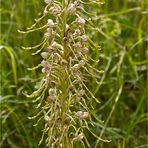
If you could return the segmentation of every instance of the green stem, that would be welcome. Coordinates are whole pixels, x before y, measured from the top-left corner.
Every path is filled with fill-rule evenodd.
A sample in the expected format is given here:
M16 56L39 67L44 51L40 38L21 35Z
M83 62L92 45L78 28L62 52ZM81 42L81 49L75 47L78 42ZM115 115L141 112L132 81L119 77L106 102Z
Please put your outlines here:
M62 95L61 99L62 103L61 101L62 109L61 107L62 114L61 112L62 120L61 122L63 129L65 125L64 126L65 122L64 124L65 120L65 114L67 111L67 94L68 84L66 80L67 74L64 68L63 69L63 75L62 73L60 80L61 78L61 85ZM62 28L63 26L62 31L62 43L64 50L63 59L67 60L67 53L66 38L66 33L65 35L66 29L66 23L67 19L66 10L66 0L62 0L63 11L62 18L63 21ZM67 147L68 144L69 146L69 140L67 140L66 135L65 137L65 133L62 138L62 143L63 147L67 148L65 147Z

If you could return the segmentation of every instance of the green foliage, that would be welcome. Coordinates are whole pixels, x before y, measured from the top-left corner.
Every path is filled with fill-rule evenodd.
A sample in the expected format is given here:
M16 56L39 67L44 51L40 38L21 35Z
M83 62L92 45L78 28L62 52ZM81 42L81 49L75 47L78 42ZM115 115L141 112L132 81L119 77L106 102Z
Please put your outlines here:
M93 10L90 10L89 4L85 7L96 17L92 17L92 21L88 20L87 27L87 33L95 44L92 44L91 51L91 56L92 60L100 60L99 64L91 63L96 68L99 70L104 70L105 72L98 76L98 83L96 84L96 78L89 78L88 87L92 89L95 96L100 98L100 105L92 101L91 105L95 108L91 110L91 113L96 120L95 127L90 130L101 138L111 140L110 144L99 141L97 141L99 147L111 148L115 146L119 148L134 147L147 147L147 133L146 133L148 114L147 113L147 80L147 59L148 53L146 52L147 42L146 34L147 26L146 18L147 12L146 8L147 6L146 1L126 0L106 0L104 5L101 5L100 9L96 8L95 4L93 4ZM11 147L22 148L28 147L30 148L37 147L41 137L41 131L43 127L42 122L37 126L33 126L36 122L27 118L35 114L36 114L34 105L30 99L25 97L22 93L26 90L31 93L39 86L38 82L42 76L40 69L35 69L28 71L27 68L34 67L38 65L41 59L39 55L32 56L29 50L20 48L23 46L35 46L42 38L44 34L40 31L26 35L19 34L17 30L25 30L27 27L33 25L35 17L39 18L44 7L44 4L42 0L18 0L7 0L5 1L1 1L1 37L0 42L1 46L0 53L1 77L0 98L0 119L1 123L0 136L0 147L5 148ZM87 130L86 132L92 147L95 147L96 139ZM95 47L100 44L102 50L97 51L97 55ZM82 147L80 143L76 143L77 147ZM99 120L104 120L104 123L103 123ZM45 145L41 145L40 147L45 147ZM32 52L36 52L33 48ZM92 29L90 31L90 25Z

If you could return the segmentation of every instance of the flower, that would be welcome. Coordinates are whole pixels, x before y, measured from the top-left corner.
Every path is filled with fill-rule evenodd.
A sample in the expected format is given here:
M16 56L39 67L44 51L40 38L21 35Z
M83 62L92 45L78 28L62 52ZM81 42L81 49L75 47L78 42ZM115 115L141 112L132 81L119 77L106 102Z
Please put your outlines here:
M79 138L77 139L81 141L84 137L83 134L84 133L80 133L77 138Z
M49 56L50 55L46 52L42 52L41 55L43 59L47 59Z
M54 25L54 23L52 19L48 19L47 23L48 27L52 28Z
M48 92L48 94L52 96L56 95L56 89L50 88Z
M78 29L77 28L73 34L74 37L77 37L81 35L81 31Z
M43 60L41 63L41 66L44 68L49 69L51 67L49 63L47 61Z
M47 123L50 119L49 116L46 115L44 118Z
M82 51L82 55L83 53L84 55L88 53L89 49L85 47L83 49L82 47L81 53Z
M78 42L74 44L74 46L77 50L82 49L82 45L81 42Z
M56 16L60 14L61 12L61 7L59 5L55 4L48 10L55 16Z
M78 111L77 113L76 111L76 116L81 119L83 120L88 118L89 117L89 113L87 112Z
M45 0L43 1L47 4L49 4L53 1L51 0Z
M85 90L81 89L78 94L79 97L81 97L85 94Z
M78 1L77 0L73 3L69 4L69 6L68 10L70 14L75 14L77 9L78 3Z
M85 24L85 20L79 16L76 20L76 23L81 26L83 27Z
M50 32L49 33L49 29L44 35L47 40L50 40L52 36L52 31Z
M86 35L82 35L81 38L82 42L87 42L88 41L88 37Z

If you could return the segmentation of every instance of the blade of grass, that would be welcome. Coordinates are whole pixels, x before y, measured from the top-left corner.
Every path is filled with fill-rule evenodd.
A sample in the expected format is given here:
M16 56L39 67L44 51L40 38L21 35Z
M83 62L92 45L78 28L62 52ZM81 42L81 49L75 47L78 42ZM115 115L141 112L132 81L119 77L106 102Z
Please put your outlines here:
M0 50L3 49L8 53L11 59L12 64L12 68L14 80L15 85L19 84L18 83L17 74L16 62L12 48L9 48L11 47L1 45L0 48Z

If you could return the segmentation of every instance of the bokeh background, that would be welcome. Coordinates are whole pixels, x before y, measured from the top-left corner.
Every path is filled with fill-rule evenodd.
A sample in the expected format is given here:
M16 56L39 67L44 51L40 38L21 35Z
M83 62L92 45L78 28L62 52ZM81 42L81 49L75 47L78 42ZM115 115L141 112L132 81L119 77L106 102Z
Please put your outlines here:
M147 26L148 4L147 0L105 0L105 4L101 5L99 9L94 7L91 12L97 14L93 19L93 26L96 30L94 32L88 28L88 32L95 43L101 46L102 50L98 52L92 51L91 54L92 58L96 59L99 57L100 61L96 68L106 71L99 77L100 85L96 85L93 80L89 84L95 95L100 98L101 104L95 105L95 109L91 111L96 117L97 119L105 121L102 123L96 123L96 128L93 130L99 135L103 129L103 138L112 140L110 143L100 143L100 148L129 148L148 147L147 135L148 133L147 92L147 65L148 59L147 44L148 40L147 35L148 31ZM32 51L22 49L21 46L32 46L38 44L43 37L43 32L40 31L25 35L18 33L18 29L25 30L34 23L34 19L40 17L45 6L43 0L0 0L0 11L1 15L0 26L1 33L0 40L0 79L1 83L0 90L0 147L5 148L29 148L46 147L45 144L37 146L42 134L43 120L37 127L33 126L36 122L35 120L29 120L28 117L33 115L36 111L35 106L31 99L26 98L22 93L25 90L30 93L35 89L42 75L40 69L36 70L28 70L27 68L36 66L40 63L41 59L40 55L32 56ZM89 139L93 148L93 143L97 140L90 136ZM89 7L86 8L90 11Z

